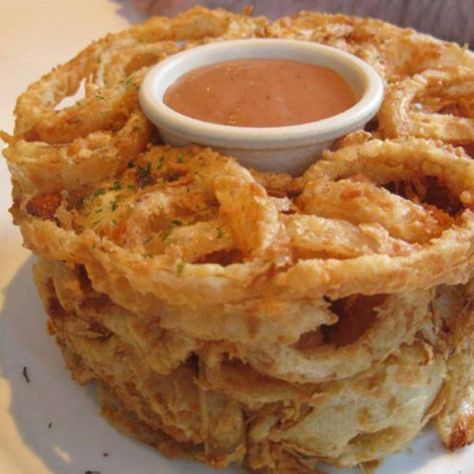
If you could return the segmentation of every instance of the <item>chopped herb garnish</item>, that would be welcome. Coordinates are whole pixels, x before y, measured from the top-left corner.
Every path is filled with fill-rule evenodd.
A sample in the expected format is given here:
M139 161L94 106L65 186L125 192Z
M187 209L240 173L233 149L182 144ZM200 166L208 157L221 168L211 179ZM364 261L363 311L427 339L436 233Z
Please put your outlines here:
M140 186L144 186L148 185L153 184L154 180L152 175L151 174L151 162L149 162L144 166L139 166L138 164L138 181Z
M113 184L111 189L115 190L116 191L121 190L122 186L120 182L120 181L115 180Z
M114 226L118 225L117 221L114 219L113 218L112 223Z
M160 235L160 239L163 241L167 240L167 239L170 235L172 232L174 227L179 227L185 224L180 220L175 219L170 221L172 227L171 228L161 232Z
M27 383L30 383L30 380L28 372L28 368L25 366L24 368L23 366L22 374L24 378Z
M137 166L135 162L134 161L130 161L128 164L128 167L129 169L134 168Z
M148 236L144 241L143 244L145 245L149 243L154 239L154 235L152 235Z
M224 233L222 227L218 226L216 230L217 234L217 238L220 239L224 236Z
M129 78L125 80L122 80L118 83L123 86L127 89L135 85L132 78L129 77Z
M145 178L148 177L151 171L151 164L149 161L144 167L140 166L138 166L138 170L141 178Z
M96 98L99 100L104 101L106 100L104 96L99 94L95 96L97 97Z
M161 156L158 161L157 168L157 170L160 170L162 168L165 157L163 156Z
M134 190L135 188L135 186L131 184L126 187L130 190Z
M118 201L114 200L110 203L111 211L114 212L117 208L117 202Z
M177 158L177 162L180 163L184 163L184 157L181 153Z
M171 229L164 231L160 233L160 238L163 242L164 241L168 238L172 231Z
M176 271L177 276L179 276L183 273L186 263L186 262L182 260L177 264Z
M98 188L94 193L94 197L98 197L104 194L105 194L106 190L102 188Z
M94 227L97 226L101 221L100 219L97 220L92 223L93 228Z
M94 212L96 214L101 213L103 209L101 208L103 207L101 207L97 208Z

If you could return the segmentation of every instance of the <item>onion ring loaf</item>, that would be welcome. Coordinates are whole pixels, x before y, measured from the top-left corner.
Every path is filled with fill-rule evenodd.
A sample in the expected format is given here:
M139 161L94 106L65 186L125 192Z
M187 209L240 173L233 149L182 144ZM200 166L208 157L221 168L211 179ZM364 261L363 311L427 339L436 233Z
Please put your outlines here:
M13 220L20 228L26 245L38 256L34 278L49 318L48 329L62 350L68 369L80 384L96 382L104 415L123 430L169 456L187 458L222 468L234 463L264 474L320 473L319 462L345 467L376 460L405 447L431 419L448 449L458 449L474 441L474 334L473 293L474 230L473 93L474 55L465 48L376 20L308 12L270 22L265 18L197 7L171 19L158 17L99 40L31 86L17 99L15 134L0 133L8 145L4 152L13 181ZM248 170L231 157L197 146L179 148L162 145L155 130L140 109L136 92L149 67L170 55L203 43L248 37L287 38L324 43L354 54L374 66L388 86L378 116L365 128L342 138L300 177Z

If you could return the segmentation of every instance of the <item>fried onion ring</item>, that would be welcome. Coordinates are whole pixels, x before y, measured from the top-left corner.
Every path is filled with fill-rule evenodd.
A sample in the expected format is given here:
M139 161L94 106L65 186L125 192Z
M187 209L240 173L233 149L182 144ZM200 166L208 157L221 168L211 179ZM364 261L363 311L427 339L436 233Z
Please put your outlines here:
M390 354L405 341L410 341L426 320L428 316L429 292L416 292L397 295L359 298L349 304L346 315L340 318L341 328L337 330L344 333L339 344L337 335L334 342L327 344L314 341L315 334L306 334L293 346L261 344L245 348L245 360L260 372L289 382L308 383L317 383L329 380L349 377L370 368L373 364L382 360ZM347 336L353 332L357 335L359 324L365 330L356 338ZM325 328L331 330L333 325Z
M441 41L428 35L419 33L411 29L404 29L376 19L352 17L339 14L333 14L303 11L291 17L283 17L272 23L267 29L267 33L270 37L287 38L316 42L329 45L356 55L373 66L377 71L388 83L395 82L401 79L431 68L447 65L462 65L474 68L474 55L468 50L454 43L449 43Z
M468 145L474 143L474 69L460 66L452 66L441 69L428 70L391 86L387 92L378 115L380 130L384 136L393 138L411 136L423 138L430 138L457 145ZM423 99L436 98L433 110L423 111ZM448 112L457 108L460 112L460 117ZM448 110L447 114L439 113L444 109Z
M473 215L470 209L474 167L469 159L448 148L439 147L434 143L422 140L411 139L402 141L386 141L372 140L360 145L350 146L325 155L325 159L315 164L307 172L304 178L306 184L303 192L295 202L304 212L346 219L350 223L358 225L380 220L379 214L387 216L386 229L391 236L402 240L404 245L411 245L411 251L407 256L365 255L351 259L304 260L298 262L286 272L276 275L275 284L291 292L292 296L314 295L317 290L334 299L356 293L375 294L402 291L417 288L427 288L439 284L438 276L453 278L452 283L465 282L468 275L473 226ZM429 179L437 179L447 190L447 194L459 201L459 211L453 216L448 215L452 208L442 210L443 202L437 203L440 208L428 203L417 204L415 200L429 199ZM419 184L421 180L427 180L419 190L420 196L414 195L415 202L410 201L410 188L406 197L396 195L382 187L397 183ZM437 223L426 241L426 226L433 218ZM409 226L414 224L419 231L410 236ZM342 183L347 183L347 194L341 188ZM441 256L452 252L451 256L445 261ZM369 214L366 205L372 210ZM395 216L400 215L400 222Z

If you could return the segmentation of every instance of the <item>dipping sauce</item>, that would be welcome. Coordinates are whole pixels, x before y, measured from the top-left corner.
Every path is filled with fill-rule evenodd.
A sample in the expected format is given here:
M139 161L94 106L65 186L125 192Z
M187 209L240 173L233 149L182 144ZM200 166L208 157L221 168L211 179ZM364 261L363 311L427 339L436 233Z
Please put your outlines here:
M165 92L164 103L181 114L201 120L226 125L248 127L275 127L301 124L316 121L333 116L352 107L356 101L355 95L350 85L336 72L326 67L289 60L271 59L239 59L197 68L178 78Z

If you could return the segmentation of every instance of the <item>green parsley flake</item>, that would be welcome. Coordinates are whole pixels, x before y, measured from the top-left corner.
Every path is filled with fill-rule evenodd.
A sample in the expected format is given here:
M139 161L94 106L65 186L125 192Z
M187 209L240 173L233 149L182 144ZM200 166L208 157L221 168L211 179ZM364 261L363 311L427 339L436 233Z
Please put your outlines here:
M141 178L145 178L149 176L151 171L151 164L150 162L145 165L147 166L141 167L143 166L138 166L138 170Z
M164 231L160 233L160 239L165 242L170 235L172 231L171 229Z
M220 239L224 236L224 233L222 227L218 226L216 230L217 234L217 238Z
M171 220L171 224L174 226L178 227L183 225L183 222L179 220Z
M132 78L129 78L125 80L122 80L118 83L121 85L126 89L127 89L135 85Z
M106 190L102 188L98 188L94 193L94 197L98 197L105 194L106 192Z
M117 208L117 202L118 201L114 200L110 203L111 211L114 212Z
M120 182L120 181L116 180L118 181L114 181L114 182L111 189L116 191L121 190L122 186Z
M184 163L184 157L181 153L177 158L177 162L180 163Z
M182 260L177 264L176 271L177 276L181 276L182 272L183 273L186 263L186 262Z

